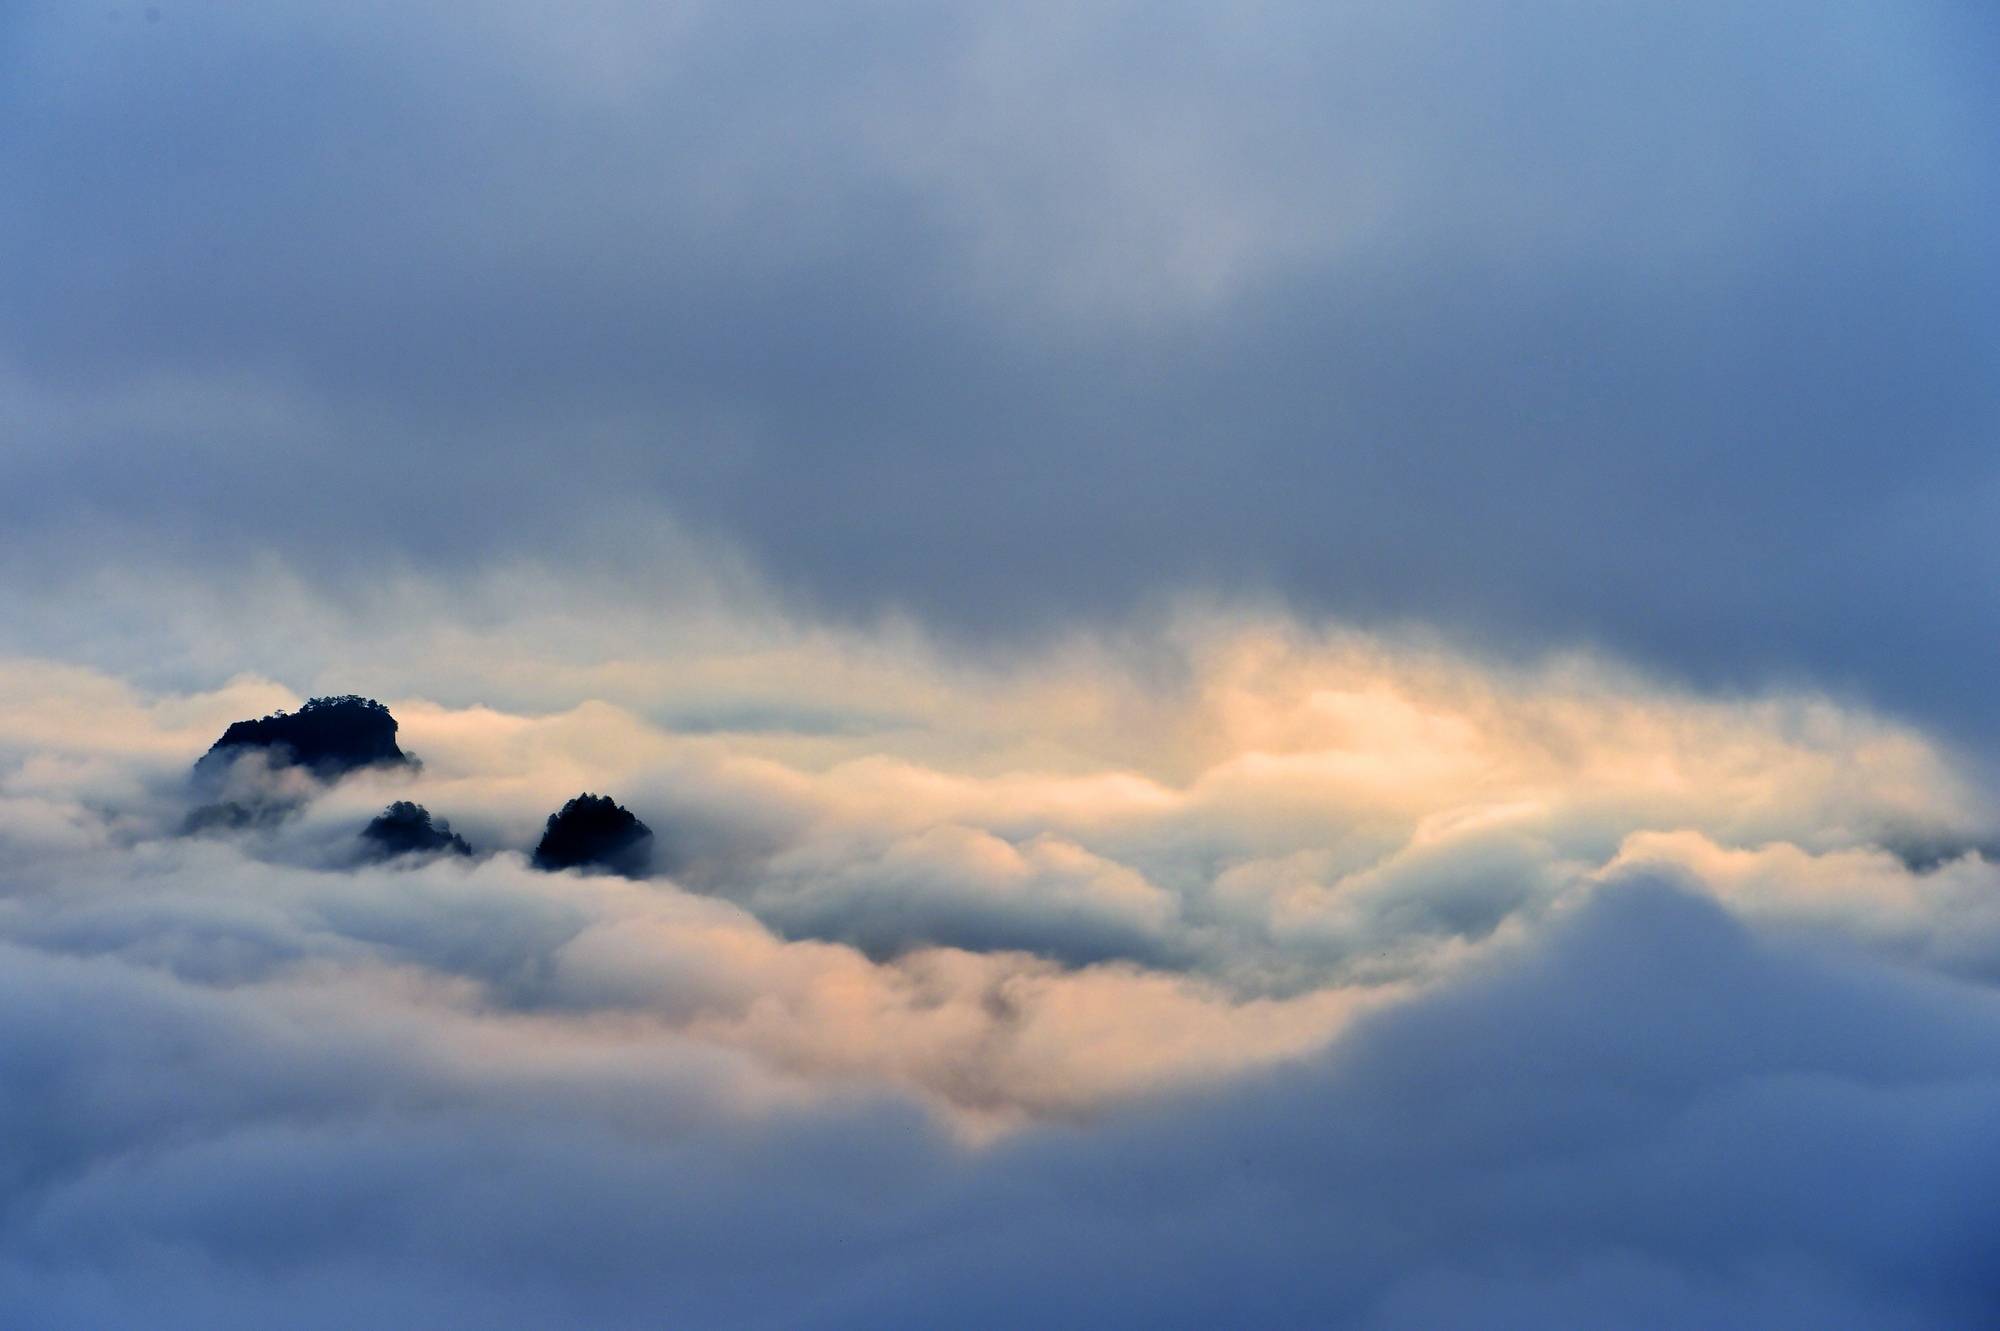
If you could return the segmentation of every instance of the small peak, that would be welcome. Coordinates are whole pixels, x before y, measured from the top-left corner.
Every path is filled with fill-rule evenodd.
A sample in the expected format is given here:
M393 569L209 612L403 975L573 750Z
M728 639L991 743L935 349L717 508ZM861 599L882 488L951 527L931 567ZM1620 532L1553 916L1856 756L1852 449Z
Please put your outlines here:
M600 868L629 877L644 877L651 860L652 832L641 820L610 798L586 792L571 800L549 817L544 834L534 852L533 864L546 872L575 868Z
M434 818L422 805L408 801L395 801L367 825L360 834L374 858L388 859L406 855L447 853L468 856L473 852L464 838L452 831L447 821Z

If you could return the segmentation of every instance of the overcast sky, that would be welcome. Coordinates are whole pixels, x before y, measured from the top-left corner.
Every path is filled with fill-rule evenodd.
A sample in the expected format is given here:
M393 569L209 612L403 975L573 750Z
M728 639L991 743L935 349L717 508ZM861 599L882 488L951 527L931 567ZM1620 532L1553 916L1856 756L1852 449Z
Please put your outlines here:
M1508 648L1589 643L1690 678L1736 685L1786 673L1988 732L1999 723L1984 659L2000 628L1992 525L2000 499L2000 267L1989 226L2000 200L1996 25L1988 5L1850 1L1833 4L676 5L30 4L8 6L0 52L0 246L10 279L0 313L6 567L25 579L167 557L198 577L263 558L339 584L396 561L448 578L501 557L622 564L638 597L657 591L632 545L670 522L734 550L819 614L908 610L943 632L1004 639L1123 614L1190 587L1282 595L1311 615L1432 624Z
M2000 1070L2000 689L2000 9L1970 0L833 3L10 0L0 4L0 1325L61 1328L653 1326L1958 1327L1992 1320ZM190 837L188 767L231 720L350 690L388 701L422 772L283 786L297 808L270 826ZM611 792L656 830L651 878L537 873L527 860L547 813L581 790ZM420 799L472 841L466 861L364 863L357 830L399 798Z

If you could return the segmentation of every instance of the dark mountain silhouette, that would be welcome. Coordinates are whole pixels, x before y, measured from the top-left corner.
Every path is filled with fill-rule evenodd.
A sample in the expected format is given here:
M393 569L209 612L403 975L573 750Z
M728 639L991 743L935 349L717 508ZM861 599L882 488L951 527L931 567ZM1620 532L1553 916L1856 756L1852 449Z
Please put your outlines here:
M473 852L465 839L452 831L447 820L434 820L428 810L413 801L395 801L370 822L360 834L373 858L387 859L410 854L449 853L469 856Z
M608 797L585 793L569 801L547 820L546 830L533 855L534 866L549 871L571 868L602 868L631 877L643 877L651 860L652 831L634 815Z
M183 832L239 831L272 827L297 812L312 795L315 782L330 782L367 766L416 768L418 760L397 746L397 721L382 703L353 695L312 698L296 712L278 711L262 718L233 722L193 767L193 792L209 801L194 809L184 822Z
M233 722L197 764L197 772L251 752L263 752L272 767L301 766L327 782L360 768L381 765L416 766L418 761L397 746L398 723L383 703L353 695L312 698L296 712L277 711L263 718Z

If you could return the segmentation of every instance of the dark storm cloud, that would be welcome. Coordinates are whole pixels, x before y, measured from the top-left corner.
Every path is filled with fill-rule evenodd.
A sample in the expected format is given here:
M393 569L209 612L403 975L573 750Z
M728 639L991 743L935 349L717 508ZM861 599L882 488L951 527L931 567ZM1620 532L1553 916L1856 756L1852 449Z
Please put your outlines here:
M156 23L111 23L100 9L31 4L10 17L0 167L16 185L0 224L11 289L0 315L9 417L4 493L9 576L50 577L141 552L205 568L271 556L335 580L387 561L444 573L504 554L575 566L670 518L744 547L786 586L836 610L905 605L951 628L1009 632L1130 606L1189 584L1276 591L1317 612L1442 622L1508 642L1584 638L1720 682L1801 670L1896 703L1995 719L1978 661L1993 635L1997 295L1991 25L1976 6L1855 2L1834 6L1407 6L1388 14L1307 5L1214 14L1199 7L595 6L558 18L524 8L171 6Z

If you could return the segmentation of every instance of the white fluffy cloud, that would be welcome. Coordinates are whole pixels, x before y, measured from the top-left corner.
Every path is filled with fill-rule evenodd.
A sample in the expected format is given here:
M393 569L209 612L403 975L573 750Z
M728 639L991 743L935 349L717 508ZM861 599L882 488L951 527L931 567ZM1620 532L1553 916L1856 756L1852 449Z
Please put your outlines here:
M1775 1307L1812 1308L1826 1324L1947 1326L1969 1293L1963 1218L1979 1204L1952 1164L2000 1079L2000 1017L1981 981L2000 972L2000 887L1978 786L1922 733L1818 697L1702 698L1582 658L1507 667L1408 642L1193 615L1144 642L1073 641L1004 675L904 640L792 630L779 618L590 666L537 646L540 623L412 624L427 649L375 667L422 771L351 776L275 826L187 837L185 769L229 719L295 703L303 690L246 675L205 692L166 692L101 669L17 659L0 670L0 906L5 1212L0 1311L41 1326L334 1324L328 1301L394 1325L638 1324L671 1292L692 1324L934 1324L951 1307L991 1307L994 1322L1202 1324L1226 1292L1265 1324L1447 1325L1474 1306L1519 1319L1753 1325ZM583 788L611 792L656 828L662 871L650 880L535 873L524 860L546 813ZM417 798L473 839L474 859L358 866L358 828L392 798ZM478 700L583 681L613 696L545 710ZM1864 1140L1888 1144L1846 1195L1841 1171ZM820 681L809 715L772 707L805 679Z

